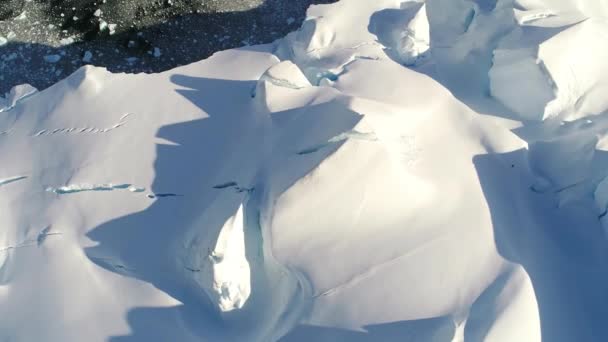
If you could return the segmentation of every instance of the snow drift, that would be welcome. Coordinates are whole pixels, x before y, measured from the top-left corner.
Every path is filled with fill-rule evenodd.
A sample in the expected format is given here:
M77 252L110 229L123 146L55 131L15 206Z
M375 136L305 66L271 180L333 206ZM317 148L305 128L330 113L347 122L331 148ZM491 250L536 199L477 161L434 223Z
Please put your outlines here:
M498 1L494 4L472 0L370 1L343 0L334 4L310 7L304 26L274 44L223 51L209 59L160 74L116 75L99 68L85 67L51 88L33 95L26 87L12 92L0 116L0 203L3 209L0 245L0 337L7 340L96 341L542 341L603 341L608 335L603 319L607 313L606 241L607 167L605 155L608 105L602 95L606 73L604 36L606 8L592 1Z

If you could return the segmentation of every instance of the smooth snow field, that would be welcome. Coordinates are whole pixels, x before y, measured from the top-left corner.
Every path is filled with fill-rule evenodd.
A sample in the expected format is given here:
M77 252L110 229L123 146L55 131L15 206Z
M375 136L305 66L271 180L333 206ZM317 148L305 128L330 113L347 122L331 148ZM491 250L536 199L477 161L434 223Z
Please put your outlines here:
M102 68L86 66L41 93L24 84L0 99L0 341L92 341L397 342L580 342L608 341L608 86L608 2L601 0L342 0L333 4L311 6L301 28L272 44L222 51L202 61L158 74L113 74Z

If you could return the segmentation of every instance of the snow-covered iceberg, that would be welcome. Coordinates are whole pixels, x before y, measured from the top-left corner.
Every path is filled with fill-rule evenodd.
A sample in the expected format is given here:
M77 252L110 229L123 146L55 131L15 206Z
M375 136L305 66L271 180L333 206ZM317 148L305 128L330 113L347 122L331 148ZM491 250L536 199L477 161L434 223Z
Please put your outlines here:
M601 95L608 72L602 62L605 8L590 2L429 0L425 1L343 0L333 4L312 6L301 29L272 44L224 51L208 59L159 74L117 75L88 65L52 87L9 105L0 115L0 221L0 339L29 341L532 341L599 341L608 337L604 322L608 284L606 242L608 104Z

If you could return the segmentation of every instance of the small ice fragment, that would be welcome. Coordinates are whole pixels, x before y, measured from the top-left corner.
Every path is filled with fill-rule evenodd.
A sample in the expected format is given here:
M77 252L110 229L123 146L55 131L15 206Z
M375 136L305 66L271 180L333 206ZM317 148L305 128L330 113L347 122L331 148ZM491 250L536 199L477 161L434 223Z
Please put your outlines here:
M108 29L108 25L106 21L102 20L100 20L99 25L99 31L106 31L104 30Z
M161 52L159 48L157 47L154 48L153 56L157 58L159 58L161 56Z
M28 84L23 84L13 87L7 95L4 101L3 100L4 104L0 106L0 112L8 111L15 107L17 103L36 93L38 89Z
M229 182L224 183L213 186L214 189L223 189L225 188L238 186L238 184L237 183L233 181L229 181Z
M90 63L92 59L93 55L92 52L88 51L85 51L84 55L82 59L83 62L86 63Z
M4 179L0 179L0 186L19 181L27 178L27 176L14 176L16 177L12 177Z
M57 63L61 58L61 56L57 54L52 54L54 55L47 55L43 57L46 62L51 63Z
M15 18L15 20L21 21L22 20L26 19L27 17L26 11L23 11L20 15Z
M73 43L74 43L74 37L66 37L68 38L64 38L60 40L60 44L63 45L69 45Z

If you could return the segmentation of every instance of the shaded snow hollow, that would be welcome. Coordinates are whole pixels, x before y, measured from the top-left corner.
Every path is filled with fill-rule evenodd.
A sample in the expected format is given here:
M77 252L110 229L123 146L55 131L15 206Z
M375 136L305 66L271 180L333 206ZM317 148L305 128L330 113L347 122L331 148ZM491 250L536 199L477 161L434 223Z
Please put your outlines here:
M495 5L471 0L377 1L342 0L336 3L311 7L301 28L273 44L223 51L208 59L159 74L117 75L88 65L42 93L23 85L0 99L0 203L2 207L0 249L0 340L37 341L468 341L605 341L608 337L607 217L608 195L606 56L607 5L593 0L498 0Z

